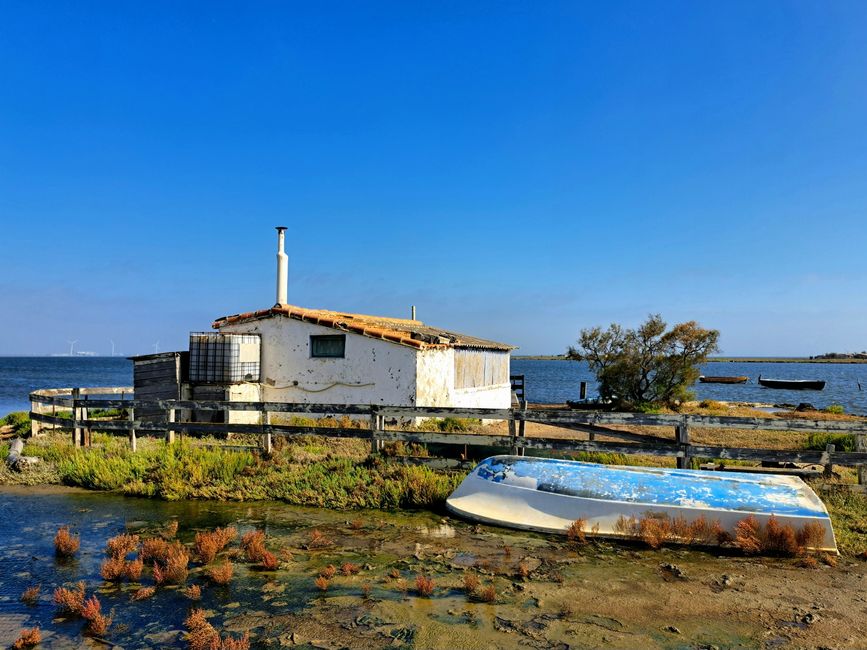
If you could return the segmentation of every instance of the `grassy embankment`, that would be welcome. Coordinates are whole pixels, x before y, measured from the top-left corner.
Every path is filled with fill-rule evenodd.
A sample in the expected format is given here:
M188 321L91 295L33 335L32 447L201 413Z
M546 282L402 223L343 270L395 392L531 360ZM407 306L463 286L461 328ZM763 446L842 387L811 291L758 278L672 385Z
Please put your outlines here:
M406 465L384 458L368 458L369 441L304 437L278 446L271 458L265 458L251 450L236 449L238 445L256 444L257 439L238 436L229 441L203 438L182 440L167 446L162 440L140 437L136 454L129 451L127 439L94 432L90 449L73 448L68 433L56 432L28 440L23 455L39 457L41 461L35 468L22 473L12 472L2 465L0 483L57 483L97 490L118 491L128 495L168 499L282 500L293 504L341 509L358 508L408 508L440 505L463 477L457 474L433 471L425 467ZM1 443L0 452L4 458L8 452L8 443Z
M72 446L67 433L56 432L28 440L23 453L43 460L34 468L22 473L10 471L0 462L0 484L23 483L57 483L97 490L117 491L127 495L168 499L280 500L297 505L343 509L366 508L439 508L465 475L460 472L445 472L401 463L388 456L426 453L422 448L409 449L400 444L387 448L384 457L369 458L369 444L366 440L322 438L308 436L286 441L278 438L274 454L269 458L237 446L259 442L255 437L236 436L230 441L206 438L184 439L169 447L161 439L140 438L137 453L130 452L126 439L93 432L91 449L77 449ZM867 497L842 490L822 494L833 520L841 551L848 554L867 553ZM837 434L765 432L771 438L762 440L762 446L822 449L830 441L843 451L854 447L854 437ZM606 453L572 453L568 457L594 462L628 465L665 465L669 459ZM752 409L732 408L720 403L710 402L685 408L691 412L755 415ZM460 430L479 426L459 421L430 422L425 428ZM738 432L723 431L728 445L755 446L755 431L744 432L753 445L737 440ZM713 430L695 430L696 442L722 443ZM852 468L835 468L839 474L831 481L843 483L855 482ZM26 416L10 416L23 433L30 431ZM823 413L821 417L845 419L852 416ZM0 456L5 458L9 445L0 442ZM298 419L291 423L308 426L316 422Z

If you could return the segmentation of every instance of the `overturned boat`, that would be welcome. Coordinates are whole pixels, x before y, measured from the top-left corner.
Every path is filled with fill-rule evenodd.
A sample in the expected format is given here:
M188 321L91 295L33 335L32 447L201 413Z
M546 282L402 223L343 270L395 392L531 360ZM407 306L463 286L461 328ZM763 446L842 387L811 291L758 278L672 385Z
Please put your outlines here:
M734 537L738 522L752 515L757 523L765 526L773 514L778 525L789 525L795 530L813 530L813 541L807 545L815 550L836 552L836 543L829 516L823 503L802 479L792 476L760 474L726 474L697 470L618 466L554 459L513 456L493 456L479 463L447 500L447 507L455 514L484 523L535 531L565 534L574 521L581 519L587 533L608 537L632 538L641 520L654 519L715 528ZM675 539L670 541L717 543L708 536L702 539Z

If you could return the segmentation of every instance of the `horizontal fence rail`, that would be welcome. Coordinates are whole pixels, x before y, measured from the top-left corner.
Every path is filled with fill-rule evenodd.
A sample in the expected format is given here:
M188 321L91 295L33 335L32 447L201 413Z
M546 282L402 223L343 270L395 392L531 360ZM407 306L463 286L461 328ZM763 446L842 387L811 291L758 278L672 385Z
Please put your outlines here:
M172 443L176 434L253 434L261 436L263 450L272 451L272 436L316 435L370 440L372 452L380 451L384 443L396 442L505 448L518 455L530 450L639 454L676 458L678 467L690 467L694 458L821 464L828 470L833 464L858 467L859 482L867 485L867 420L800 419L528 409L525 402L516 408L502 409L348 404L308 404L296 403L199 400L136 400L131 386L86 388L44 389L30 393L32 435L38 435L43 425L72 430L73 444L89 446L91 430L127 435L134 450L138 433L163 436ZM853 435L856 451L838 451L832 443L823 450L744 448L691 443L689 430L702 428L786 432L817 432ZM405 423L432 418L468 418L509 422L509 434L457 433L400 429ZM340 426L303 426L271 422L273 414L329 416L350 416L367 420L367 428ZM205 412L233 413L258 412L259 423L205 422L193 421L193 415ZM587 434L590 440L525 435L525 423L536 423ZM613 426L650 427L674 430L674 437L609 428ZM123 419L104 419L92 416L93 412L119 410ZM159 413L144 420L136 412Z

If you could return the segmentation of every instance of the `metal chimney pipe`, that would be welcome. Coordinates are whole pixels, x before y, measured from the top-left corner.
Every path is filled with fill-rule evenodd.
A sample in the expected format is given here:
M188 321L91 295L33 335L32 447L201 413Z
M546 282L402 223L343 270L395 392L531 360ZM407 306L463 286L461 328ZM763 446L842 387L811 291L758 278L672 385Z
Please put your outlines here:
M411 320L415 321L416 319L416 309L415 305L412 305L411 308Z
M277 268L277 276L276 299L277 305L283 305L288 304L288 257L285 252L284 248L285 244L285 232L288 228L281 226L276 227L278 235Z

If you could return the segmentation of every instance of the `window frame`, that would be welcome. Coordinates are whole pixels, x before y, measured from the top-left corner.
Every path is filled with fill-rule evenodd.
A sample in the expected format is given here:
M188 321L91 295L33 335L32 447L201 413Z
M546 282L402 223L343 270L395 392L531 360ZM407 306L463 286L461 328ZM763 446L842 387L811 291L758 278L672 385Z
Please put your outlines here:
M310 358L332 359L345 358L346 348L346 334L330 334L328 335L310 335L310 341L309 346ZM316 354L315 341L325 341L323 340L336 341L342 341L342 348L340 354Z

